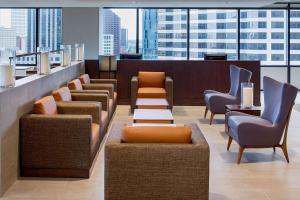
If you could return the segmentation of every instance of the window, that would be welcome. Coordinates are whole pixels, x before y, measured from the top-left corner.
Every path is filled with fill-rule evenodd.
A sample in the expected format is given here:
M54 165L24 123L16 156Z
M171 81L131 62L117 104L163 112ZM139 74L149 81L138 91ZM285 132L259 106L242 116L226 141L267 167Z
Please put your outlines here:
M226 53L229 59L233 60L237 58L237 10L223 10L201 9L191 9L190 12L190 59L194 60L199 59L204 59L204 53Z
M102 43L99 50L100 54L111 55L115 55L119 56L120 53L136 53L136 9L101 9L100 12L103 18L103 24Z
M300 63L300 34L299 30L300 26L300 10L291 10L290 13L290 24L291 22L290 31L290 64L293 65L299 65Z
M28 53L35 51L36 30L35 32L36 26L35 24L36 20L36 9L0 9L0 48L5 48L16 49L18 53Z
M241 14L245 13L243 18L240 19L241 24L240 25L240 59L251 60L260 60L262 65L283 65L287 64L286 48L287 44L286 39L287 32L286 28L286 10L273 10L269 9L267 10L241 10ZM257 16L265 16L263 17L255 17ZM265 14L258 14L263 13Z
M143 55L143 59L173 59L178 60L187 59L187 54L186 50L187 46L187 9L140 9L139 12L140 19L139 22L139 31L140 51Z

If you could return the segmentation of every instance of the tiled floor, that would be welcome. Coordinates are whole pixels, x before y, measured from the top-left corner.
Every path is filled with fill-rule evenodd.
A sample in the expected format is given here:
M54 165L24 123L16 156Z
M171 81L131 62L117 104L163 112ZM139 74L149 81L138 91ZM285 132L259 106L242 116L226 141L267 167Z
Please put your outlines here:
M194 122L198 124L209 144L211 152L210 173L210 199L217 200L225 200L234 199L238 200L245 199L257 200L264 199L285 200L300 199L300 122L300 114L297 110L292 113L292 117L288 139L288 147L291 163L287 164L280 149L278 149L274 154L272 149L264 149L246 150L240 166L235 163L236 159L238 147L234 142L229 152L226 151L227 137L224 133L224 126L222 116L217 116L213 126L208 125L208 120L203 119L204 107L175 107L173 112L175 117L175 123L185 123ZM103 147L96 161L91 179L26 179L18 180L9 190L2 199L19 200L104 200L103 190L104 191L104 167L103 163L104 159ZM118 106L114 120L120 122L132 122L132 116L129 116L129 106Z

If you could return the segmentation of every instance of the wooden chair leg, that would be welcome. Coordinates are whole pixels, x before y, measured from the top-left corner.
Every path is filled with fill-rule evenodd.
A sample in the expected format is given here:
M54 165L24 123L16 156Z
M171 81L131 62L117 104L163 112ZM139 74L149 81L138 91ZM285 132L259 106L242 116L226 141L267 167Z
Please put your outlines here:
M214 116L214 115L215 114L211 113L210 120L210 124L211 126Z
M208 112L208 108L206 107L205 107L204 120L206 117Z
M228 152L231 145L232 141L232 137L229 136L228 141L227 150Z
M239 151L237 160L237 164L241 164L240 163L244 150L244 148L243 147L239 147Z
M273 151L276 152L276 148L274 147L273 146Z
M281 147L282 150L287 162L289 163L289 158L286 144L282 144Z

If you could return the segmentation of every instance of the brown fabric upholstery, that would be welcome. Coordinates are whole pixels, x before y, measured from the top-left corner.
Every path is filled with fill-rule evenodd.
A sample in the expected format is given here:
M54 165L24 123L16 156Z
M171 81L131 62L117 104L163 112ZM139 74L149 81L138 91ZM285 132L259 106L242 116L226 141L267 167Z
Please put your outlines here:
M81 83L79 79L77 79L70 81L68 84L68 88L71 90L83 90L82 84Z
M88 74L84 74L80 76L79 79L82 84L90 84L91 83L90 78Z
M209 200L209 147L202 133L196 124L188 124L192 129L192 143L184 144L146 143L126 143L122 142L122 130L125 124L115 123L110 130L107 141L105 145L105 178L104 182L105 192L105 200Z
M176 127L144 126L138 126L134 127L132 126L128 126L124 128L123 129L122 141L124 142L131 143L191 143L191 128L187 126Z
M151 87L164 88L165 86L164 82L165 80L165 72L148 72L140 71L138 75L139 88L140 87Z
M142 87L144 88L139 88L137 94L137 98L166 98L167 94L165 89L163 88L146 87Z
M55 101L72 101L71 93L68 87L63 87L59 89L52 92L53 98L54 96Z
M36 114L41 114L54 115L58 113L57 110L57 106L55 101L53 97L54 96L47 96L39 100L34 103L34 108L33 113Z

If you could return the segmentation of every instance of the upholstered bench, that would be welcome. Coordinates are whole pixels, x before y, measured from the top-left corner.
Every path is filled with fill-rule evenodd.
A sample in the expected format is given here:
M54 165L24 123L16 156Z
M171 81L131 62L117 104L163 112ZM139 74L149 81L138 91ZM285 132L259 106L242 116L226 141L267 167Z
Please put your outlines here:
M184 199L193 200L208 199L209 189L209 147L204 137L196 124L189 124L188 127L176 127L172 126L168 127L140 127L127 127L122 124L114 124L110 132L105 148L105 200L122 200L126 199L135 200L147 200Z

